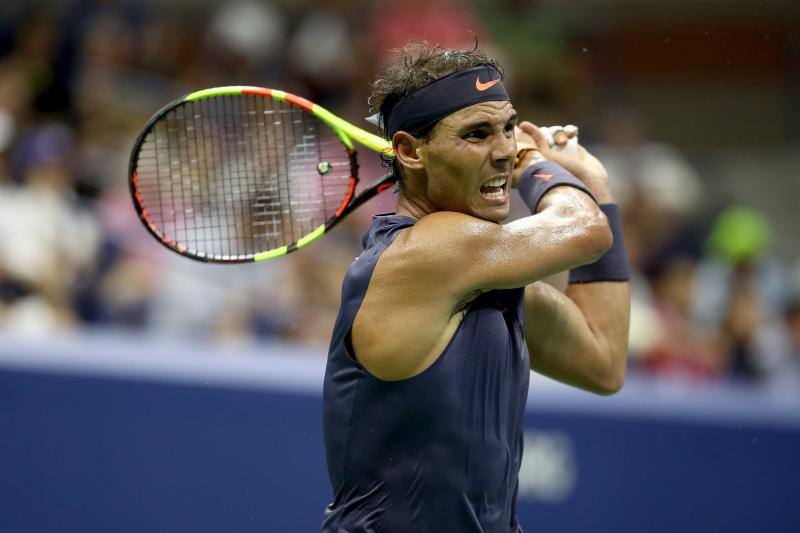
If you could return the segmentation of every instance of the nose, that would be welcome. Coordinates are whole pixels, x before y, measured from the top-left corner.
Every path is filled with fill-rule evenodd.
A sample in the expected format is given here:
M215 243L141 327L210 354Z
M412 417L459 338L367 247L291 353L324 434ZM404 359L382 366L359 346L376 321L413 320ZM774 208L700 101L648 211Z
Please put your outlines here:
M514 161L516 157L516 139L513 132L499 131L494 137L494 141L491 154L492 161L495 166L503 166L508 165Z

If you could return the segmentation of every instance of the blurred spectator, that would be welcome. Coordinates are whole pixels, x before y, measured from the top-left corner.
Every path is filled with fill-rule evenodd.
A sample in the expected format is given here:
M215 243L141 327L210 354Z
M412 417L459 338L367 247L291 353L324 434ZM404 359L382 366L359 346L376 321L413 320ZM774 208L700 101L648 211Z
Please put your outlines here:
M0 191L0 270L9 278L8 282L21 288L19 298L8 303L4 313L7 328L24 331L43 332L66 327L75 319L72 307L72 296L81 279L92 271L99 238L98 228L93 216L81 208L70 189L68 158L72 148L71 131L62 123L47 124L28 132L17 151L18 164L23 170L23 184L15 184L6 179Z
M658 319L655 334L655 340L641 356L641 362L645 368L659 375L699 382L721 378L725 371L724 351L719 338L710 330L704 328L693 320L692 312L696 288L696 262L692 257L677 256L670 259L652 275L653 301Z
M697 289L697 262L699 247L694 236L699 232L694 224L702 188L698 173L674 147L648 140L638 118L631 110L613 106L602 114L600 137L603 142L592 146L592 150L604 164L610 176L615 198L622 207L624 231L633 270L631 341L632 361L649 372L672 379L683 379L700 382L719 379L725 371L720 339L711 330L695 322L693 314Z
M722 331L727 341L730 360L728 366L729 374L734 377L750 380L758 380L761 376L762 369L760 347L757 343L757 335L764 322L765 308L750 280L749 265L744 264L739 266L729 289L728 300L722 323Z
M700 207L700 200L704 192L699 174L686 158L674 147L648 139L640 120L632 110L614 107L602 113L600 136L601 142L592 145L593 152L602 161L610 176L615 199L622 207L627 246L633 262L642 268L652 261L668 247L674 247L676 238L686 226L692 222ZM694 243L684 243L690 246Z
M385 0L375 4L372 11L373 17L369 27L372 48L382 57L391 50L401 47L407 43L424 40L439 45L444 48L459 48L474 46L476 36L484 49L490 41L470 3L463 0Z
M353 38L357 33L357 29L349 25L346 9L346 3L328 1L303 16L288 44L288 59L292 69L292 77L305 82L312 91L311 97L320 102L339 105L348 100L357 79L358 65L357 41Z
M728 355L727 372L731 378L762 383L770 379L768 360L772 357L769 339L775 324L779 322L779 311L784 305L784 299L791 289L777 262L768 252L771 235L770 225L759 211L742 206L732 206L721 211L715 219L706 246L706 253L700 270L695 315L697 323L720 329L726 342Z
M783 315L782 320L776 323L773 335L766 343L764 366L767 376L768 384L779 392L800 395L800 292L788 306Z

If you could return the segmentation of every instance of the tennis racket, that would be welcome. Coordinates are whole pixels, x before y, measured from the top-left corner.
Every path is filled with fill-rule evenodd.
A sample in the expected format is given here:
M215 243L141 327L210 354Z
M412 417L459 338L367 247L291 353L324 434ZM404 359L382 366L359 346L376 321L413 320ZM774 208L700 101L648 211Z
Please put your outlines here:
M313 243L360 205L397 183L390 173L356 194L358 179L357 143L373 151L392 156L391 146L385 139L358 128L308 100L283 91L259 87L233 86L202 90L187 95L165 106L148 121L137 139L130 158L129 185L136 211L147 230L168 249L195 260L216 263L246 263L279 257Z

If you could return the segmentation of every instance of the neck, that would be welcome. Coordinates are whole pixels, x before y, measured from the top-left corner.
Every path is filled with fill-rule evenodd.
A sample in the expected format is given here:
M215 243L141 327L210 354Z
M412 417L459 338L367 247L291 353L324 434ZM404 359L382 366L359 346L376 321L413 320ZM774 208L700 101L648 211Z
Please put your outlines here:
M428 214L438 211L427 198L419 195L411 195L401 190L398 197L398 201L396 210L396 214L400 215L409 216L416 219L419 219Z

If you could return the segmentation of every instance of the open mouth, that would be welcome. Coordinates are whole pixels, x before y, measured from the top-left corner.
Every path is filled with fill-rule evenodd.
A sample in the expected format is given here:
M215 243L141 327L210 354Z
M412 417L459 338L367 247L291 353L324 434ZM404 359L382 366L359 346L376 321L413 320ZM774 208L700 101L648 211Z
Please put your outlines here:
M483 197L487 199L503 199L506 193L507 183L508 178L504 177L500 177L488 181L481 186L480 192Z

